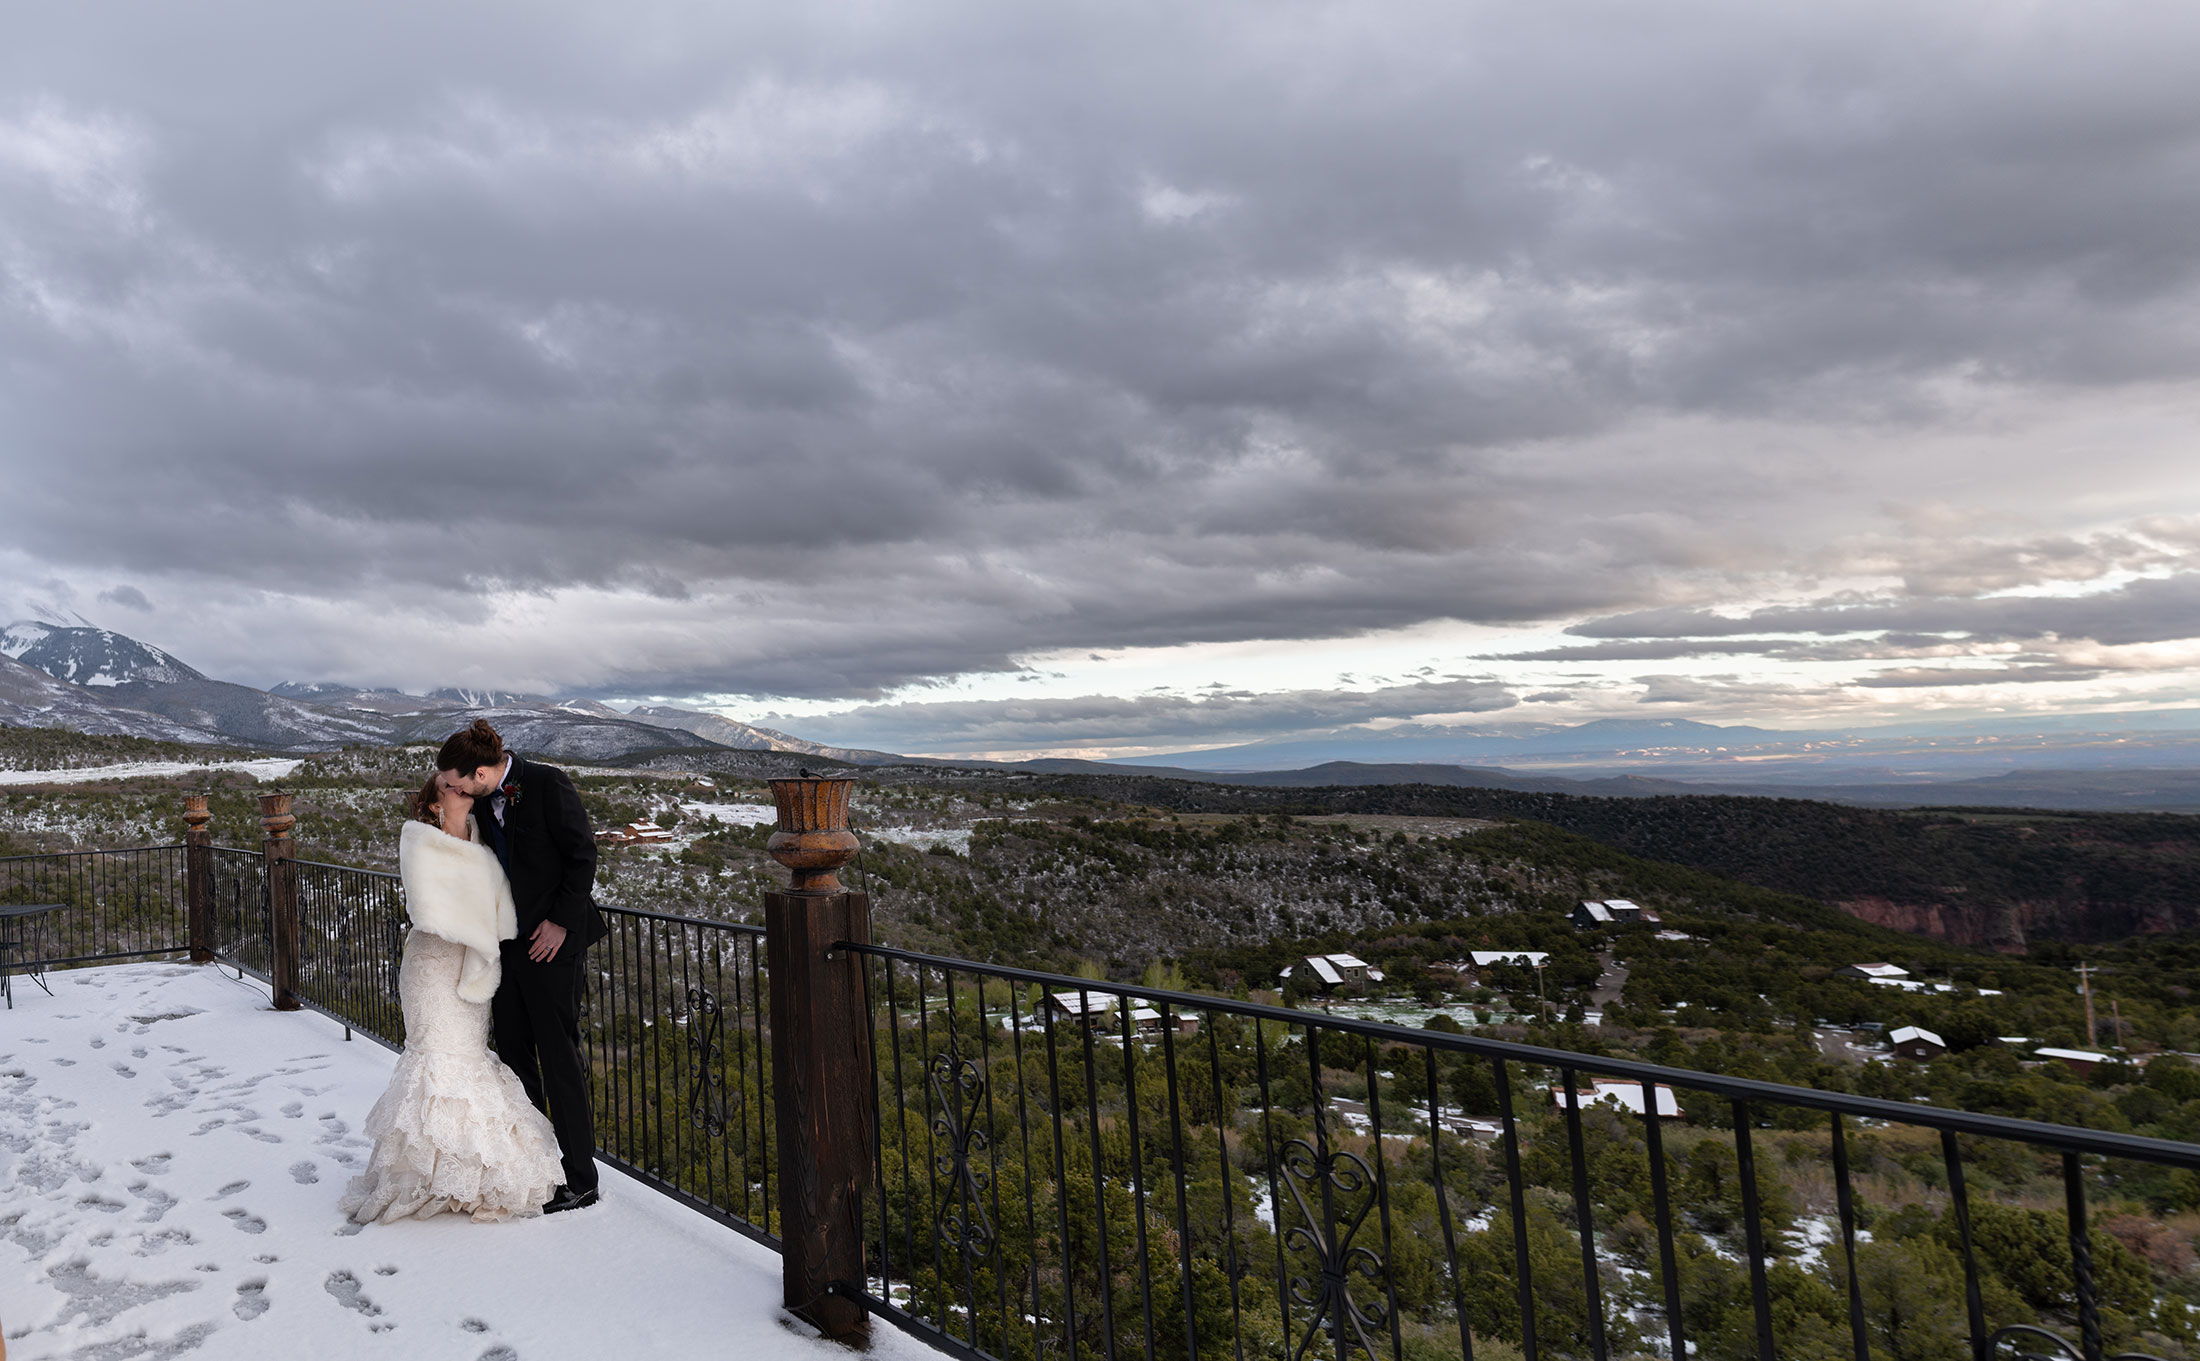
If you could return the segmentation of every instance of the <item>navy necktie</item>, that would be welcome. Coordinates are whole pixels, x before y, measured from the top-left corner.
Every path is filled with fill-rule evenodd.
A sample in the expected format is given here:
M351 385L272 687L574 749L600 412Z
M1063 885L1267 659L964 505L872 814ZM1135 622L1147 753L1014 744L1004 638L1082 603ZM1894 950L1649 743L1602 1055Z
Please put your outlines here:
M485 798L482 802L482 816L480 820L485 839L509 875L509 861L505 827L488 806L488 802Z

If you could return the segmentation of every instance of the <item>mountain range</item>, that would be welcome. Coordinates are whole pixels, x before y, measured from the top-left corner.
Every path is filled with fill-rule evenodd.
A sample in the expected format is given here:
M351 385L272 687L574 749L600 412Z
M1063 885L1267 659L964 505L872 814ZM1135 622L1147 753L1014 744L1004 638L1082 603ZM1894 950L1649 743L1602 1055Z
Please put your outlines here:
M2055 715L1931 722L1832 730L1782 731L1742 725L1724 726L1680 719L1604 719L1576 725L1451 726L1406 724L1379 731L1360 729L1142 758L1117 764L1170 767L1239 777L1344 762L1376 766L1431 765L1500 768L1513 774L1586 779L1645 777L1703 785L1745 785L1758 792L1934 786L2053 771L2093 777L2110 772L2171 771L2200 776L2200 710L2157 710L2095 715Z
M1838 731L1788 731L1670 719L1485 727L1403 725L1113 762L1049 758L1011 763L917 757L820 743L693 709L646 705L626 713L594 700L537 696L480 688L440 688L423 695L318 682L288 682L265 690L213 679L158 647L82 622L18 622L0 631L0 723L296 754L364 745L434 743L478 716L493 722L515 748L550 759L586 762L671 761L754 775L791 763L747 760L769 756L857 766L907 765L1163 778L1266 787L1425 785L1615 797L1716 794L1771 795L1858 804L2200 811L2200 710L2046 717L2002 724L1972 721Z
M164 651L104 628L30 621L0 629L0 723L284 752L310 752L357 744L385 745L436 742L477 717L491 720L514 748L555 759L605 761L671 749L720 749L784 753L863 765L898 760L892 754L835 748L695 711L659 706L626 714L593 700L555 699L482 689L440 689L425 695L311 682L285 683L266 690L212 679Z

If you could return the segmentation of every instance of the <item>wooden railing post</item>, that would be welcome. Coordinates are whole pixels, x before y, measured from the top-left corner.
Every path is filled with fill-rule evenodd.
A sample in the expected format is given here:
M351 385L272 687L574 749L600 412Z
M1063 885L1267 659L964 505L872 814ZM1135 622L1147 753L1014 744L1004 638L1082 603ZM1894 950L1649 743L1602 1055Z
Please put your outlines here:
M189 959L195 963L208 963L215 959L214 939L212 869L209 795L201 793L185 795L183 818L185 825L185 876Z
M300 1009L300 934L296 848L291 833L296 821L290 810L292 796L284 792L259 796L264 837L262 845L270 922L270 968L274 1009L286 1011Z
M868 896L841 888L833 871L853 857L858 842L845 824L851 780L804 779L771 782L780 815L768 851L794 873L794 890L764 894L780 1200L784 1305L830 1338L860 1349L870 1341L870 1317L858 1297L866 1282L862 1197L870 1176L875 1101L862 958L835 945L870 942Z

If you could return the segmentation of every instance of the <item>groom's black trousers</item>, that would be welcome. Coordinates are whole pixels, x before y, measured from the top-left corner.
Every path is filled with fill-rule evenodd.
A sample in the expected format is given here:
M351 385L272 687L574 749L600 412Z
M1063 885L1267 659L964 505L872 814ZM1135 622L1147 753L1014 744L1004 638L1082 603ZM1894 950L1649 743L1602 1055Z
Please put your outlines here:
M577 1192L595 1189L599 1180L593 1157L595 1144L586 1073L579 1042L579 1003L587 952L574 962L536 963L527 957L524 939L504 943L501 953L502 979L492 1001L492 1025L498 1056L515 1072L531 1102L549 1116L559 1143L567 1187Z

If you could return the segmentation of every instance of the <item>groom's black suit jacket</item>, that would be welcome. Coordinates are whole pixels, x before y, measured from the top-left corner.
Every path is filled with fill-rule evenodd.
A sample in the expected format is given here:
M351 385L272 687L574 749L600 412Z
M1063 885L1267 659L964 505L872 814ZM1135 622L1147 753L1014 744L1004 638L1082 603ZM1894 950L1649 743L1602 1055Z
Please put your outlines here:
M593 831L578 793L565 771L514 755L504 779L507 809L500 829L485 797L477 817L505 869L515 901L518 927L517 943L523 950L536 926L547 918L565 928L568 934L555 962L572 963L609 931L591 896L597 853Z

